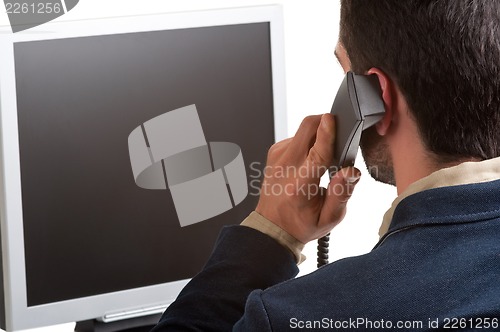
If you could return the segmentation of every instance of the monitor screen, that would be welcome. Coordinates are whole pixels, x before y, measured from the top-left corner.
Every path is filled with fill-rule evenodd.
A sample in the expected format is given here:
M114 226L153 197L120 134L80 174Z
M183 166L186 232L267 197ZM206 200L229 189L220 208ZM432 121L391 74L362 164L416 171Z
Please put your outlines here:
M196 105L205 136L208 141L228 141L238 144L246 160L265 163L266 149L274 140L272 84L268 23L149 32L19 43L14 46L17 98L28 305L34 305L188 278L198 271L206 260L221 226L238 222L255 206L255 196L251 195L227 213L181 228L170 191L165 190L147 190L137 186L132 175L127 139L131 131L145 121L185 105Z
M93 318L122 310L161 304L161 289L152 292L151 287L175 285L175 289L164 294L167 305L186 281L202 268L211 251L221 227L241 222L255 206L258 196L258 186L249 182L261 177L268 149L283 132L284 112L276 110L283 102L283 96L277 94L281 80L273 69L279 53L273 48L275 7L237 9L231 20L219 25L216 20L227 15L203 13L213 19L213 24L190 25L186 23L176 28L142 27L138 22L122 23L128 28L107 33L72 34L71 24L67 22L63 33L21 38L12 42L11 54L2 57L3 68L10 64L10 74L1 81L12 84L0 97L13 99L2 106L2 146L15 144L15 154L3 153L3 205L8 213L10 201L19 202L19 218L2 213L2 241L19 242L11 247L3 246L3 261L22 258L22 266L11 267L24 274L18 283L11 279L13 271L2 271L5 294L20 292L24 298L18 303L12 298L5 303L13 307L13 316L4 318L3 328L16 329ZM59 311L48 315L56 318L19 322L16 314L29 313L30 309ZM267 18L246 22L237 21L243 11L264 13L263 9L274 13ZM18 174L19 191L10 190L6 178ZM11 117L18 124L15 138L6 128ZM11 223L20 223L18 235L6 231ZM87 312L85 308L93 302L102 313ZM222 155L235 154L218 162L217 146L223 150ZM140 178L144 169L149 172L147 186ZM17 173L7 174L10 165L18 165ZM146 165L140 169L140 156L144 152ZM197 22L185 17L176 17L179 22ZM223 187L214 179L223 176ZM69 312L61 309L66 304L71 304ZM93 22L79 22L83 28Z

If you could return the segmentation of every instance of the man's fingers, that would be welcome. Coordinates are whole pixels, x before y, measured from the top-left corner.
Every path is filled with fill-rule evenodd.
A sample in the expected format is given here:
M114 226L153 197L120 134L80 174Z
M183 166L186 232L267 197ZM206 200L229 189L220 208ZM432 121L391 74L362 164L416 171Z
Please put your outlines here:
M338 223L344 217L346 205L353 192L355 185L358 183L362 173L356 168L352 167L348 167L341 170L332 177L329 184L323 206L321 217L321 221L327 220L331 222Z
M309 150L306 161L306 167L310 168L311 174L315 174L315 177L319 178L331 165L333 157L333 148L335 137L335 125L333 117L330 113L322 115L320 123L316 130L316 138L314 144ZM317 170L323 170L320 172Z
M293 138L288 138L274 144L270 147L268 151L267 160L268 162L272 162L277 158L281 157L284 152L288 147L292 139Z
M314 143L315 142L317 130L322 116L320 115L311 115L313 116L308 116L303 120L291 142L289 146L290 150L294 152L294 157L301 158L301 162L306 158L309 150Z

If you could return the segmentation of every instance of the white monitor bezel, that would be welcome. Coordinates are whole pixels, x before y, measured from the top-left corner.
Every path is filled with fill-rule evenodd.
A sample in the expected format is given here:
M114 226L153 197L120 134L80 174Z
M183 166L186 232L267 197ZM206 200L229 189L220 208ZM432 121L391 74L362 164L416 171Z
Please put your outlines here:
M175 299L179 290L188 282L186 280L46 304L28 307L27 300L22 217L22 204L20 170L13 44L18 42L151 31L265 22L270 22L272 62L275 137L277 141L287 137L283 22L282 7L277 5L222 9L175 13L50 23L19 33L12 33L8 27L0 30L0 196L1 234L5 315L6 330L11 331L102 317L105 320L113 320L117 309L113 306L120 302L123 307L118 310L133 314L152 307L150 312L159 311ZM117 317L121 316L119 311Z

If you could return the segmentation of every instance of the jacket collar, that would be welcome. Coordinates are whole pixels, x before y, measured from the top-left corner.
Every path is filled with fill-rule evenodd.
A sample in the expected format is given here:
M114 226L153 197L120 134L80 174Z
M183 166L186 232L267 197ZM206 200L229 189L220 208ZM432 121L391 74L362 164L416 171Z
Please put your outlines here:
M416 199L422 199L422 196L431 198L437 193L428 190L446 187L467 185L494 181L500 179L500 157L478 162L466 162L453 167L441 169L413 183L400 195L394 201L390 209L385 213L382 224L379 231L379 236L382 238L389 230L393 230L392 222L395 217L396 211L402 207L406 207ZM440 204L438 199L435 204L428 204L433 206L436 211L432 211L436 216L440 215ZM464 198L468 202L473 200L477 197L472 197L468 194ZM500 207L500 198L497 193L496 200L497 207ZM466 204L468 209L474 208L470 204ZM412 197L409 202L403 203L406 199ZM443 191L438 191L438 193L447 193L447 190ZM418 210L422 209L419 205ZM421 194L413 198L417 194ZM433 197L437 199L440 197Z

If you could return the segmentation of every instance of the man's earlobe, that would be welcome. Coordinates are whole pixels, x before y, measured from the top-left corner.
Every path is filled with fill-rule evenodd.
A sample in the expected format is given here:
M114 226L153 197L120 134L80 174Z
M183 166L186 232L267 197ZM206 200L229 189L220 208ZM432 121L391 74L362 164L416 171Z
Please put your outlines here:
M394 108L393 82L384 72L377 68L372 68L367 72L368 76L372 74L377 76L379 81L380 86L385 109L385 114L383 118L376 124L376 128L377 132L380 136L385 136L388 132L391 126L394 113L393 106Z

